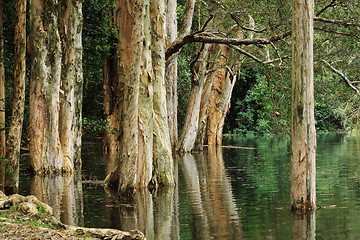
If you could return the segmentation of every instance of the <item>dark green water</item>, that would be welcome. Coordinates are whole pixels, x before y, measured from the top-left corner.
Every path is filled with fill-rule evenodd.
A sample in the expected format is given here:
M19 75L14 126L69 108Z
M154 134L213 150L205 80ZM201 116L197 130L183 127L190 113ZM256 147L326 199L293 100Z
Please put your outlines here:
M360 239L360 162L360 134L330 134L318 135L317 158L317 201L320 208L313 214L307 217L293 216L289 208L290 182L289 178L290 142L287 138L280 140L271 136L246 138L242 137L229 137L224 139L224 145L247 148L227 148L209 149L201 154L189 155L176 159L177 164L176 172L178 183L176 188L164 189L154 193L147 191L139 192L133 204L118 205L107 196L101 186L95 182L104 178L106 166L101 150L101 142L85 142L83 149L83 166L81 172L71 179L56 178L48 179L31 179L21 172L20 194L33 194L53 207L56 215L66 223L92 227L110 227L125 230L138 229L146 233L147 239L314 239Z

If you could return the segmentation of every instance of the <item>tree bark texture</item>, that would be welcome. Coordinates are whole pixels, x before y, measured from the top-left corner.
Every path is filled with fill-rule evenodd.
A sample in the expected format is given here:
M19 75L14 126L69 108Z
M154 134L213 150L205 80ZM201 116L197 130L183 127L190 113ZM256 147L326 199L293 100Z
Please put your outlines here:
M7 138L6 149L6 158L8 160L6 169L11 169L11 174L6 174L6 180L5 193L16 193L18 186L18 178L20 151L23 122L24 115L25 93L26 62L26 0L17 0L16 5L15 36L15 50L14 79L13 94L12 111L11 122Z
M112 53L108 56L104 56L103 77L104 101L103 99L104 113L105 119L107 122L107 130L104 135L103 144L103 151L105 154L116 155L119 153L120 142L120 118L119 103L118 99L120 98L119 94L118 81L118 63L116 53Z
M5 79L4 58L4 45L3 24L3 0L0 0L0 102L0 129L1 127L0 137L1 139L2 134L6 135L5 134L5 100L5 82L4 84ZM3 192L4 191L5 181L5 165L6 165L5 161L0 161L0 188ZM0 139L0 159L1 158L5 157L5 137L4 135L4 140Z
M117 168L112 174L108 175L106 181L106 185L112 185L116 186L118 193L125 197L128 195L132 195L136 188L141 186L137 186L139 154L138 156L139 142L139 91L141 68L141 62L144 45L143 39L144 35L143 28L144 30L145 5L143 1L135 1L117 0L117 20L119 36L119 47L118 51L119 65L119 92L120 94L119 105L121 121L120 126L122 134L120 144L120 156Z
M60 15L60 32L62 47L62 62L60 92L60 113L59 126L60 140L64 157L69 159L74 165L81 165L81 140L82 134L81 130L82 120L82 104L83 82L82 59L82 24L83 20L82 13L82 1L65 0L61 0Z
M166 98L167 104L168 120L170 136L171 145L174 152L175 150L176 144L178 137L177 110L178 106L177 85L178 78L177 69L177 55L166 61L165 80L166 78ZM169 45L176 39L177 35L177 0L167 0L166 17L167 46Z
M291 140L291 163L290 167L291 189L291 208L294 210L306 211L316 208L316 193L315 184L316 168L315 164L316 144L316 136L314 114L314 90L313 67L313 34L314 4L313 0L293 0L292 5L292 103Z
M59 12L57 0L50 0L45 2L40 0L30 0L30 16L31 60L30 104L29 128L30 148L30 166L36 174L46 174L64 172L73 172L73 167L70 158L64 158L61 146L59 134L59 112L61 68L61 41L58 28L59 24Z
M222 145L222 133L224 121L228 110L230 106L230 100L232 92L233 86L234 88L236 78L231 79L229 74L225 68L219 68L215 74L215 78L213 81L212 88L210 96L207 116L206 127L206 137L208 145ZM226 45L220 45L221 58L217 64L221 65L225 64L229 55L229 47Z
M201 97L202 95L205 78L207 59L209 51L209 44L205 44L203 48L199 54L199 57L197 61L194 65L191 87L189 96L184 124L178 144L177 149L178 152L191 152L194 146L199 125L199 120Z
M166 23L165 0L150 0L151 12L151 38L152 42L151 46L152 56L152 60L154 75L154 100L153 104L154 110L154 150L153 148L154 159L153 182L157 185L174 185L173 172L173 166L172 149L171 145L168 121L168 116L166 104L165 66L165 55L166 31Z

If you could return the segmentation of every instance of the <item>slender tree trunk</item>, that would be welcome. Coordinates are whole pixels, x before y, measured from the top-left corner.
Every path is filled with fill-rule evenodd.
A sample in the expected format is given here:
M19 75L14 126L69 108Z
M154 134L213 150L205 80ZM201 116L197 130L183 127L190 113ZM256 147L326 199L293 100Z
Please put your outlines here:
M69 159L74 165L81 165L81 140L82 134L81 130L82 122L82 104L83 82L82 59L82 1L65 0L61 0L60 21L60 32L62 47L62 61L61 76L60 113L59 126L60 140L64 157Z
M119 102L118 73L118 63L116 53L111 53L111 56L104 56L103 77L104 101L103 100L104 112L105 119L107 122L107 130L104 135L103 144L103 151L105 154L116 155L119 153L120 135L120 119Z
M165 70L165 53L166 29L165 0L151 0L151 32L152 42L151 46L152 54L152 59L154 74L154 101L153 105L154 109L154 147L153 151L154 157L154 162L153 181L158 185L174 185L172 149L170 139L166 101Z
M177 149L178 152L190 152L194 147L199 125L199 119L201 98L205 79L205 75L206 69L207 59L209 51L209 44L205 44L199 55L199 58L195 64L195 69L193 69L193 73L190 93L187 105L187 109L186 114L184 125L178 144Z
M313 32L314 4L313 0L293 0L292 5L292 103L291 140L291 163L290 167L291 189L291 208L294 210L307 211L316 207L316 198L315 179L316 173L315 164L316 142L316 136L314 114L314 90L313 67Z
M166 81L166 96L168 117L168 121L172 150L175 151L176 144L178 137L177 110L178 106L177 85L177 77L178 79L177 70L177 54L170 59L166 63L165 77ZM176 39L177 35L177 0L167 0L166 19L167 43L169 45Z
M138 102L141 67L140 66L143 49L143 32L144 24L145 6L142 1L135 1L117 0L117 19L119 31L119 49L118 53L119 61L119 86L121 99L120 100L121 131L122 135L120 145L120 157L117 168L113 173L109 175L105 181L106 186L114 185L118 189L118 193L125 197L127 193L132 195L137 186L137 175L139 156L138 157L139 137L139 100Z
M4 84L5 79L4 58L4 45L3 24L3 0L0 0L0 158L5 158L5 103L5 82ZM5 160L1 160L3 161L0 161L0 178L1 190L4 190L5 182L5 164L6 166Z
M6 181L5 192L8 194L17 192L20 151L23 122L25 98L25 87L26 65L26 0L17 0L16 5L15 37L15 48L14 79L12 111L11 122L8 134L6 146L6 157L8 160L7 166L8 172L11 168L11 174L6 174Z
M59 23L58 18L59 14L58 4L58 0L49 0L45 2L40 0L30 0L30 21L31 57L32 55L31 66L30 101L29 132L30 145L30 166L36 174L46 174L64 172L73 172L73 167L69 158L64 158L61 146L59 134L59 99L61 71L61 42L58 27Z

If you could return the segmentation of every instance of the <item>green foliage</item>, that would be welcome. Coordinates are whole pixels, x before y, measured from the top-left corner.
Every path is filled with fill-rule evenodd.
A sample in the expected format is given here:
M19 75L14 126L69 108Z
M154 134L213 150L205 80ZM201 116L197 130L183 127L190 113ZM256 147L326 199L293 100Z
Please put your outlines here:
M105 120L99 119L101 120L93 119L83 118L83 124L82 122L83 131L86 133L97 134L101 134L105 132L107 130L108 126L108 122Z
M113 24L114 20L112 16L109 14L113 8L113 1L105 0L88 0L83 2L83 14L84 18L83 33L83 45L84 49L83 56L83 73L85 81L84 88L83 111L84 116L90 116L100 119L103 113L103 63L104 65L103 56L115 56L117 47L117 33Z

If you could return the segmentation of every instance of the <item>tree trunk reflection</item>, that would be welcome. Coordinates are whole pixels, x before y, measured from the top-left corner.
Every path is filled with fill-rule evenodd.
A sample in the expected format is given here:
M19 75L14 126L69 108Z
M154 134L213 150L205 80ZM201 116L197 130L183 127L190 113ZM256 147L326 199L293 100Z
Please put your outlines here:
M31 194L37 197L40 201L45 202L50 205L53 209L55 217L65 224L76 225L84 226L83 203L83 195L81 179L81 171L76 171L75 175L67 176L47 176L43 177L36 175L32 178L31 190Z
M312 240L316 239L316 212L312 211L305 214L294 212L291 213L291 239L301 239Z
M208 151L204 153L194 155L188 154L184 155L180 164L183 172L187 188L188 196L191 203L191 211L193 219L194 228L193 237L197 239L209 239L213 238L230 239L241 239L242 234L241 223L232 194L231 185L228 177L226 174L223 161L221 147L209 147Z

